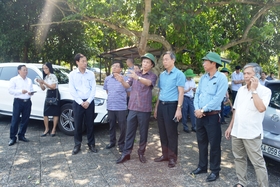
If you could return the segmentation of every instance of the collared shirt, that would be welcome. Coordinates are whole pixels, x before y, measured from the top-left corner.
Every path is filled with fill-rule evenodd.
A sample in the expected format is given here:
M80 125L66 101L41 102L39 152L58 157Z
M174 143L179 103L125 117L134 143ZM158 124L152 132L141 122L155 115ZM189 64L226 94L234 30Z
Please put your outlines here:
M88 102L91 103L95 96L96 90L96 83L95 76L93 72L86 69L84 73L83 74L79 71L78 67L77 69L72 71L69 75L69 85L70 93L75 101L76 102L80 105L83 101L83 99L87 99Z
M58 81L57 77L53 74L51 74L47 75L44 79L44 81L48 84L53 85L51 84L56 84L56 88L58 88ZM50 89L51 88L47 87L44 85L46 89Z
M233 91L238 91L238 90L242 85L242 83L236 84L232 81L241 80L244 80L244 76L242 72L239 72L237 75L236 71L232 73L231 78L232 82L231 85Z
M266 83L267 81L268 80L264 79L265 80L259 79L260 84L264 86L265 85L265 81Z
M128 84L131 85L130 99L129 100L128 109L131 110L143 112L151 112L152 110L152 90L156 83L157 77L152 71L147 72L146 74L142 74L143 71L142 70L138 72L135 72L137 75L146 79L149 79L152 83L152 85L151 86L147 86L136 80L132 78L128 79Z
M196 85L194 80L192 79L190 80L186 79L185 86L184 87L184 91L189 90L190 87L195 88L196 88ZM189 91L184 93L184 95L189 97L192 98L194 97L194 91L192 89Z
M160 78L158 84L159 90L160 88L159 100L164 101L178 101L178 96L179 94L178 87L184 87L185 83L185 78L186 80L184 73L178 69L174 66L172 70L171 69L169 75L167 70L163 71L160 75Z
M238 90L236 98L233 107L235 110L235 115L233 127L231 133L231 135L237 137L237 138L248 139L253 139L261 135L261 138L263 138L263 128L262 124L264 117L265 112L260 113L257 109L254 104L252 93L247 89L247 85L244 85ZM268 88L259 84L256 90L259 97L260 97L264 104L267 109L271 96L271 90Z
M115 79L115 77L111 74L105 78L104 83L103 89L107 91L108 95L107 102L107 109L110 110L116 111L127 110L127 92L130 92L131 89L130 88L126 89L119 81ZM125 76L123 76L123 79L126 81L129 79Z
M14 98L27 99L29 99L31 96L27 93L23 94L22 91L23 90L27 90L28 92L32 92L33 90L33 84L30 78L27 77L24 79L19 75L16 76L10 79L10 84L8 90L10 94L14 96Z
M195 110L202 109L206 112L209 112L215 110L220 110L221 108L221 102L222 102L228 88L228 84L226 76L225 76L221 73L217 71L213 76L214 77L210 78L209 73L204 74L200 79L200 81L197 90L196 90L194 102Z

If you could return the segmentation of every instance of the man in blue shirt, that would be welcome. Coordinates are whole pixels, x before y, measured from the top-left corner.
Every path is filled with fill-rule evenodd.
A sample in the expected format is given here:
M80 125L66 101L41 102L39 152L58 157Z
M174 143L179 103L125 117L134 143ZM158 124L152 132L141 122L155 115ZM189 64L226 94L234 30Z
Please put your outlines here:
M208 160L208 145L210 142L210 168L211 172L206 180L208 182L215 181L219 176L221 157L221 129L220 118L219 114L221 109L221 103L226 93L228 87L227 78L222 73L218 71L218 67L222 65L221 58L217 53L213 52L209 52L203 59L203 66L206 72L200 79L198 87L196 91L194 102L195 110L195 115L197 119L196 123L197 131L197 139L199 151L199 160L198 167L190 173L194 175L207 172Z
M158 82L159 90L159 96L156 105L154 113L154 117L157 118L159 130L161 144L162 150L162 156L153 160L156 162L169 161L168 166L170 168L175 167L177 159L178 153L178 131L177 129L179 120L182 118L182 112L181 112L183 101L184 89L185 81L185 77L184 73L175 67L175 54L167 50L163 57L163 65L165 69L160 75L159 84Z
M121 62L114 62L112 66L112 74L106 77L104 83L103 89L107 92L108 96L107 103L108 116L110 127L109 131L110 133L110 142L107 146L106 144L106 149L109 149L116 146L116 128L117 124L118 124L120 131L120 136L118 141L119 151L122 152L123 150L125 138L126 131L126 127L127 105L127 94L130 90L130 88L125 88L116 78L117 74L123 77L125 81L129 78L126 77L121 75L120 74L123 68L123 63Z

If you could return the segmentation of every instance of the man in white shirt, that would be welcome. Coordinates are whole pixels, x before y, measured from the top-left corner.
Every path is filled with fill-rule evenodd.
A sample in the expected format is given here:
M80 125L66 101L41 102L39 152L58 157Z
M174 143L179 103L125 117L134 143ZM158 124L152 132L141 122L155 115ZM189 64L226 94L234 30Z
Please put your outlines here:
M194 106L193 102L194 98L194 92L196 89L196 85L194 80L193 79L194 76L196 76L193 72L193 70L191 69L187 69L184 73L186 77L186 80L184 88L184 97L182 113L182 120L183 128L184 132L189 133L190 133L189 129L187 125L187 118L188 114L189 114L191 121L192 127L192 131L196 132L196 119L194 113Z
M17 136L20 141L29 142L29 141L25 136L26 131L29 120L31 109L32 104L30 98L33 94L33 85L31 79L27 78L28 71L26 66L24 65L19 65L17 69L18 69L18 75L10 79L9 93L14 96L13 108L13 112L10 130L10 139L9 146L11 146L15 144L17 139L16 134ZM19 124L20 122L20 128L18 132L18 129ZM20 117L21 114L21 119Z
M242 85L242 84L244 81L244 76L242 72L241 71L240 72L241 68L240 66L236 66L235 68L235 72L233 72L231 76L232 84L231 82L232 94L232 102L234 105L235 98L238 90Z
M95 107L94 100L96 89L96 83L95 76L93 72L86 69L87 67L87 58L82 54L78 53L74 58L78 68L72 71L69 75L69 83L70 93L74 99L73 104L74 122L75 126L74 137L75 146L72 152L73 155L77 154L80 150L82 141L82 136L83 131L82 129L84 121L87 127L87 131L88 147L91 152L97 153L97 149L95 148L94 125L93 126L94 119L94 115Z
M248 156L255 169L256 174L259 187L268 187L268 176L265 162L263 158L261 147L263 135L263 131L262 122L264 118L264 114L267 107L269 103L271 96L271 90L264 86L260 84L257 74L261 74L261 68L258 64L254 63L250 63L244 66L244 77L246 85L242 86L238 91L235 102L233 106L234 111L233 114L232 119L228 128L225 132L225 136L228 140L232 136L232 148L233 154L235 158L234 160L236 168L236 172L239 182L234 186L238 187L242 187L247 185L247 158Z
M265 82L267 82L266 75L267 77L266 72L262 72L260 80L259 80L261 85L265 85Z

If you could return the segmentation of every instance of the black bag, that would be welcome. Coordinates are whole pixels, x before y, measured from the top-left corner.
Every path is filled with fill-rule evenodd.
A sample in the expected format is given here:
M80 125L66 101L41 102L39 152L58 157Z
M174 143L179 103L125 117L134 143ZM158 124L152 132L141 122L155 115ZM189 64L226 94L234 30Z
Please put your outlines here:
M46 105L53 106L51 105L57 106L59 103L58 95L58 91L56 88L56 97L54 98L55 97L49 98L47 98L45 99Z

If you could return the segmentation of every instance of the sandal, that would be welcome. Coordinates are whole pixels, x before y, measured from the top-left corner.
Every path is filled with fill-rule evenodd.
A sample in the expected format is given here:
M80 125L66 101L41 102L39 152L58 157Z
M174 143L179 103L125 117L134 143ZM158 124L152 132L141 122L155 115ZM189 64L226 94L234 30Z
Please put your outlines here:
M244 187L242 184L238 183L233 186L234 187L238 187L238 185L241 185L239 186Z

